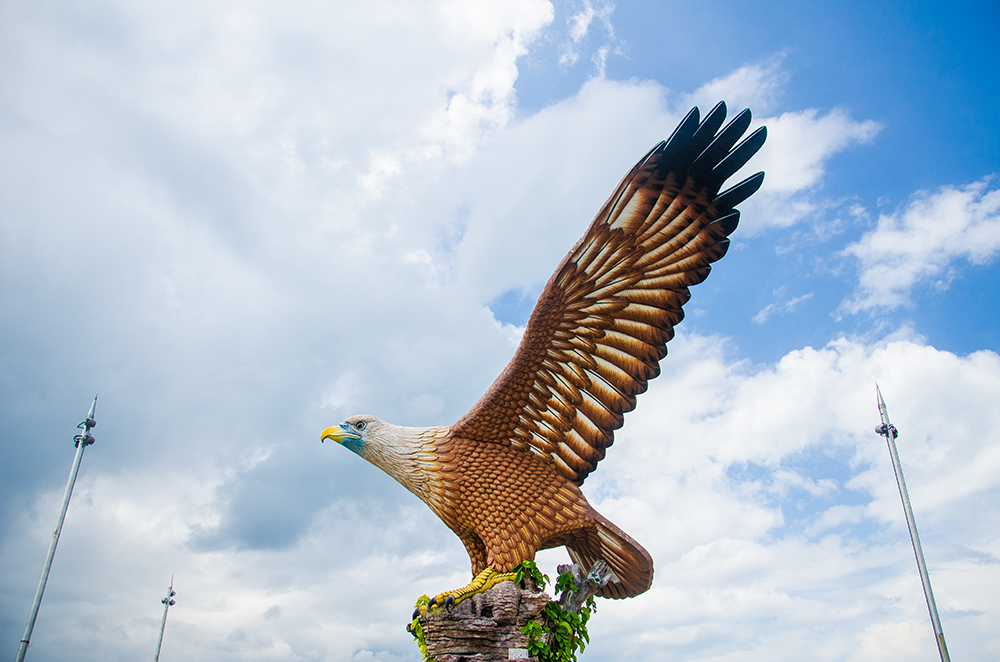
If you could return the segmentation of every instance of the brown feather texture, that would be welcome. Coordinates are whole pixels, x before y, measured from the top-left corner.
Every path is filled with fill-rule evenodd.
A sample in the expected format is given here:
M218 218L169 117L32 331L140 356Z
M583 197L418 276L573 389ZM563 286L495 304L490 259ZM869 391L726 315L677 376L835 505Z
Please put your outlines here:
M371 416L357 416L323 432L383 469L425 502L463 542L471 559L473 576L488 568L502 574L533 558L537 550L566 545L573 561L588 569L600 558L609 564L618 578L599 592L607 598L633 597L649 589L653 575L652 558L638 543L598 513L585 499L580 486L605 455L624 419L659 368L693 285L705 280L713 263L725 254L740 214L733 208L758 189L764 177L760 172L720 194L723 183L756 153L767 135L763 126L737 144L750 125L750 110L741 112L723 129L727 108L721 102L700 122L697 107L688 114L669 139L652 148L624 177L577 244L561 262L539 297L513 359L476 405L453 426L417 429L394 426Z

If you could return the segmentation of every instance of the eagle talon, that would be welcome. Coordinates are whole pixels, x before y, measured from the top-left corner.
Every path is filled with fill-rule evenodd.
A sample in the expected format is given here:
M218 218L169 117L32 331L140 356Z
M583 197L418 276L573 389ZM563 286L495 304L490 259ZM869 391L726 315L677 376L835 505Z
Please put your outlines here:
M487 568L473 578L472 582L466 586L452 591L441 593L428 600L425 613L433 613L432 608L440 609L441 605L450 612L453 607L476 594L481 594L503 581L514 581L517 573L499 573L491 568Z

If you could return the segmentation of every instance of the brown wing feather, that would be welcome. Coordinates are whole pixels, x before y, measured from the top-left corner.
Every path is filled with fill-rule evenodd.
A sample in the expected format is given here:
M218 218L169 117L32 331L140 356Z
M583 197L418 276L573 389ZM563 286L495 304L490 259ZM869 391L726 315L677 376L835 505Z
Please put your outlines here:
M656 146L625 176L582 237L560 264L541 294L513 359L478 403L453 428L453 433L466 439L503 444L540 456L568 479L580 485L606 453L623 421L623 414L634 409L637 397L659 373L659 362L666 354L666 345L683 316L682 306L690 297L689 287L706 279L712 263L724 255L738 216L732 208L759 187L762 172L719 196L722 183L763 144L763 129L732 148L749 124L748 110L717 134L726 110L721 103L700 125L695 108L669 141Z

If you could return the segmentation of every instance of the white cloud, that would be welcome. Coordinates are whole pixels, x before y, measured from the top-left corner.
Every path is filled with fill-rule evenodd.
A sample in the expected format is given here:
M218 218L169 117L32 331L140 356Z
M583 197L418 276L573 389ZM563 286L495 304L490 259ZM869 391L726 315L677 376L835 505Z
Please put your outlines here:
M694 92L684 96L681 105L685 111L691 106L698 106L705 110L712 108L719 100L726 100L731 110L738 111L745 107L751 107L757 116L770 111L776 106L784 88L789 83L789 75L782 65L784 57L780 55L761 63L745 65L726 75L717 78L702 85Z
M647 598L604 609L595 624L594 655L611 657L616 645L643 659L802 659L879 659L874 634L886 628L912 632L910 645L931 658L935 650L885 443L872 431L878 420L874 391L876 377L887 397L892 420L899 428L903 464L937 595L946 630L959 627L983 646L992 639L1000 603L982 593L972 607L968 572L990 587L1000 584L995 562L1000 549L994 530L1000 509L970 505L992 502L1000 487L996 434L1000 418L987 402L1000 394L1000 356L986 351L963 358L908 340L866 345L840 339L823 348L791 352L775 365L754 368L724 359L724 345L713 339L679 336L663 364L664 371L627 421L607 459L583 488L599 510L648 547L657 564L656 580ZM954 610L972 609L983 616L976 624L962 622ZM964 430L954 421L976 418L975 430ZM988 550L986 564L975 550Z
M447 2L443 11L455 35L471 35L480 41L491 45L490 57L484 62L474 62L466 76L449 81L456 90L449 98L446 107L436 113L424 131L433 146L429 151L434 153L434 147L454 152L458 158L468 157L483 138L491 132L504 126L511 117L515 102L514 83L518 74L516 59L527 52L527 46L553 18L553 9L550 3L522 0L516 3L481 3Z
M788 112L767 119L768 137L766 148L762 148L759 166L767 172L767 190L775 194L786 194L811 189L820 183L825 172L825 162L834 154L853 144L863 144L871 141L881 128L879 124L871 120L860 122L853 120L845 109L836 108L823 115L816 109Z
M859 265L859 286L853 297L842 304L840 310L851 313L879 308L890 309L909 304L910 294L915 287L927 283L941 290L947 289L955 273L955 263L962 258L977 266L992 262L1000 249L1000 190L991 187L989 178L963 186L946 186L933 193L924 192L918 193L906 208L893 214L880 215L876 227L844 250L844 254L857 258Z
M920 655L929 636L926 627L920 628L916 623L904 621L896 623L878 623L868 627L857 636L861 649L849 658L852 662L870 661L911 660Z
M705 112L723 99L733 114L746 106L753 110L755 118L752 128L767 125L768 139L757 155L730 180L732 185L758 171L765 171L765 180L761 190L741 205L744 221L741 225L741 233L757 234L767 229L787 227L816 216L826 208L837 203L823 198L819 195L827 161L834 155L852 146L871 142L882 127L873 120L855 121L844 108L835 108L825 113L816 108L783 112L776 116L766 115L777 106L783 90L789 83L789 75L782 65L785 55L779 55L765 62L744 66L729 74L711 81L683 98L677 109L698 105Z
M570 36L573 42L580 42L586 35L589 29L590 24L595 15L595 11L590 2L585 2L583 8L578 12L569 17L568 22L570 29Z
M600 468L583 487L597 508L648 547L658 567L652 591L633 601L603 602L591 626L593 659L619 659L623 651L634 659L802 659L887 659L886 639L905 635L914 655L933 656L933 644L886 449L875 432L874 379L878 377L900 435L899 444L945 627L964 632L962 645L980 651L995 635L1000 617L997 525L1000 460L995 440L1000 418L993 404L1000 395L1000 357L985 351L964 358L907 340L868 345L844 340L791 353L775 365L755 367L728 361L724 341L682 334L674 341L662 375L643 397ZM191 660L331 659L416 659L416 648L402 626L416 596L466 581L467 561L458 539L392 480L341 449L317 445L309 457L340 481L353 472L384 496L348 496L329 501L294 545L277 549L199 549L184 542L194 522L210 525L225 514L215 468L158 475L162 489L148 489L149 474L98 476L100 445L89 450L32 649L41 660L70 645L80 660L141 658L155 644L161 598L170 573L176 574L177 603L168 620L165 652ZM0 550L3 566L16 572L16 594L30 594L59 492L52 491L23 517ZM541 556L548 571L565 552L553 551ZM74 561L87 564L87 573L76 573Z
M760 191L743 204L743 209L747 217L753 219L746 227L751 232L759 232L766 228L787 227L807 219L819 217L824 210L839 203L823 198L819 195L827 161L834 155L854 145L869 143L881 129L880 125L872 120L858 121L852 119L845 109L836 108L823 115L818 109L785 112L775 117L762 118L758 123L767 125L768 137L759 154L759 159L753 161L733 178L735 182L757 170L765 171L765 181Z
M757 324L764 324L774 313L789 313L795 310L799 305L812 298L814 293L806 293L808 294L790 298L781 303L775 302L766 306L753 316L752 321ZM775 298L781 298L784 294L784 287L775 292Z
M594 64L597 78L605 78L607 55L612 52L621 53L615 45L617 43L611 18L615 8L613 3L605 3L596 8L589 0L583 0L582 6L577 12L570 15L567 20L568 32L569 39L561 44L560 51L559 64L564 68L573 66L579 61L583 51L583 43L591 31L591 27L595 19L600 21L605 37L602 44L594 50L591 60Z

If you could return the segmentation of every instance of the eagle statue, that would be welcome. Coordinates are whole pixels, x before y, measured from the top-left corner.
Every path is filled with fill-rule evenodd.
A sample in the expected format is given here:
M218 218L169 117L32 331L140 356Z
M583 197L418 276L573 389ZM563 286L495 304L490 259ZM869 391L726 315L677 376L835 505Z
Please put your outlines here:
M617 577L598 592L605 598L635 597L651 587L654 566L647 550L590 506L580 487L613 442L615 432L659 368L693 285L702 282L727 250L740 213L733 208L754 193L763 182L763 171L720 193L724 182L747 162L765 142L766 128L759 128L740 142L752 122L748 108L723 127L727 108L722 101L701 121L697 107L691 110L668 139L651 149L623 178L582 237L561 262L541 293L511 362L471 410L451 426L417 428L394 425L369 415L354 416L321 432L386 472L419 498L461 539L471 559L473 581L467 586L432 597L428 609L453 604L514 576L515 569L539 550L565 545L573 561L586 569L599 560L606 561Z

